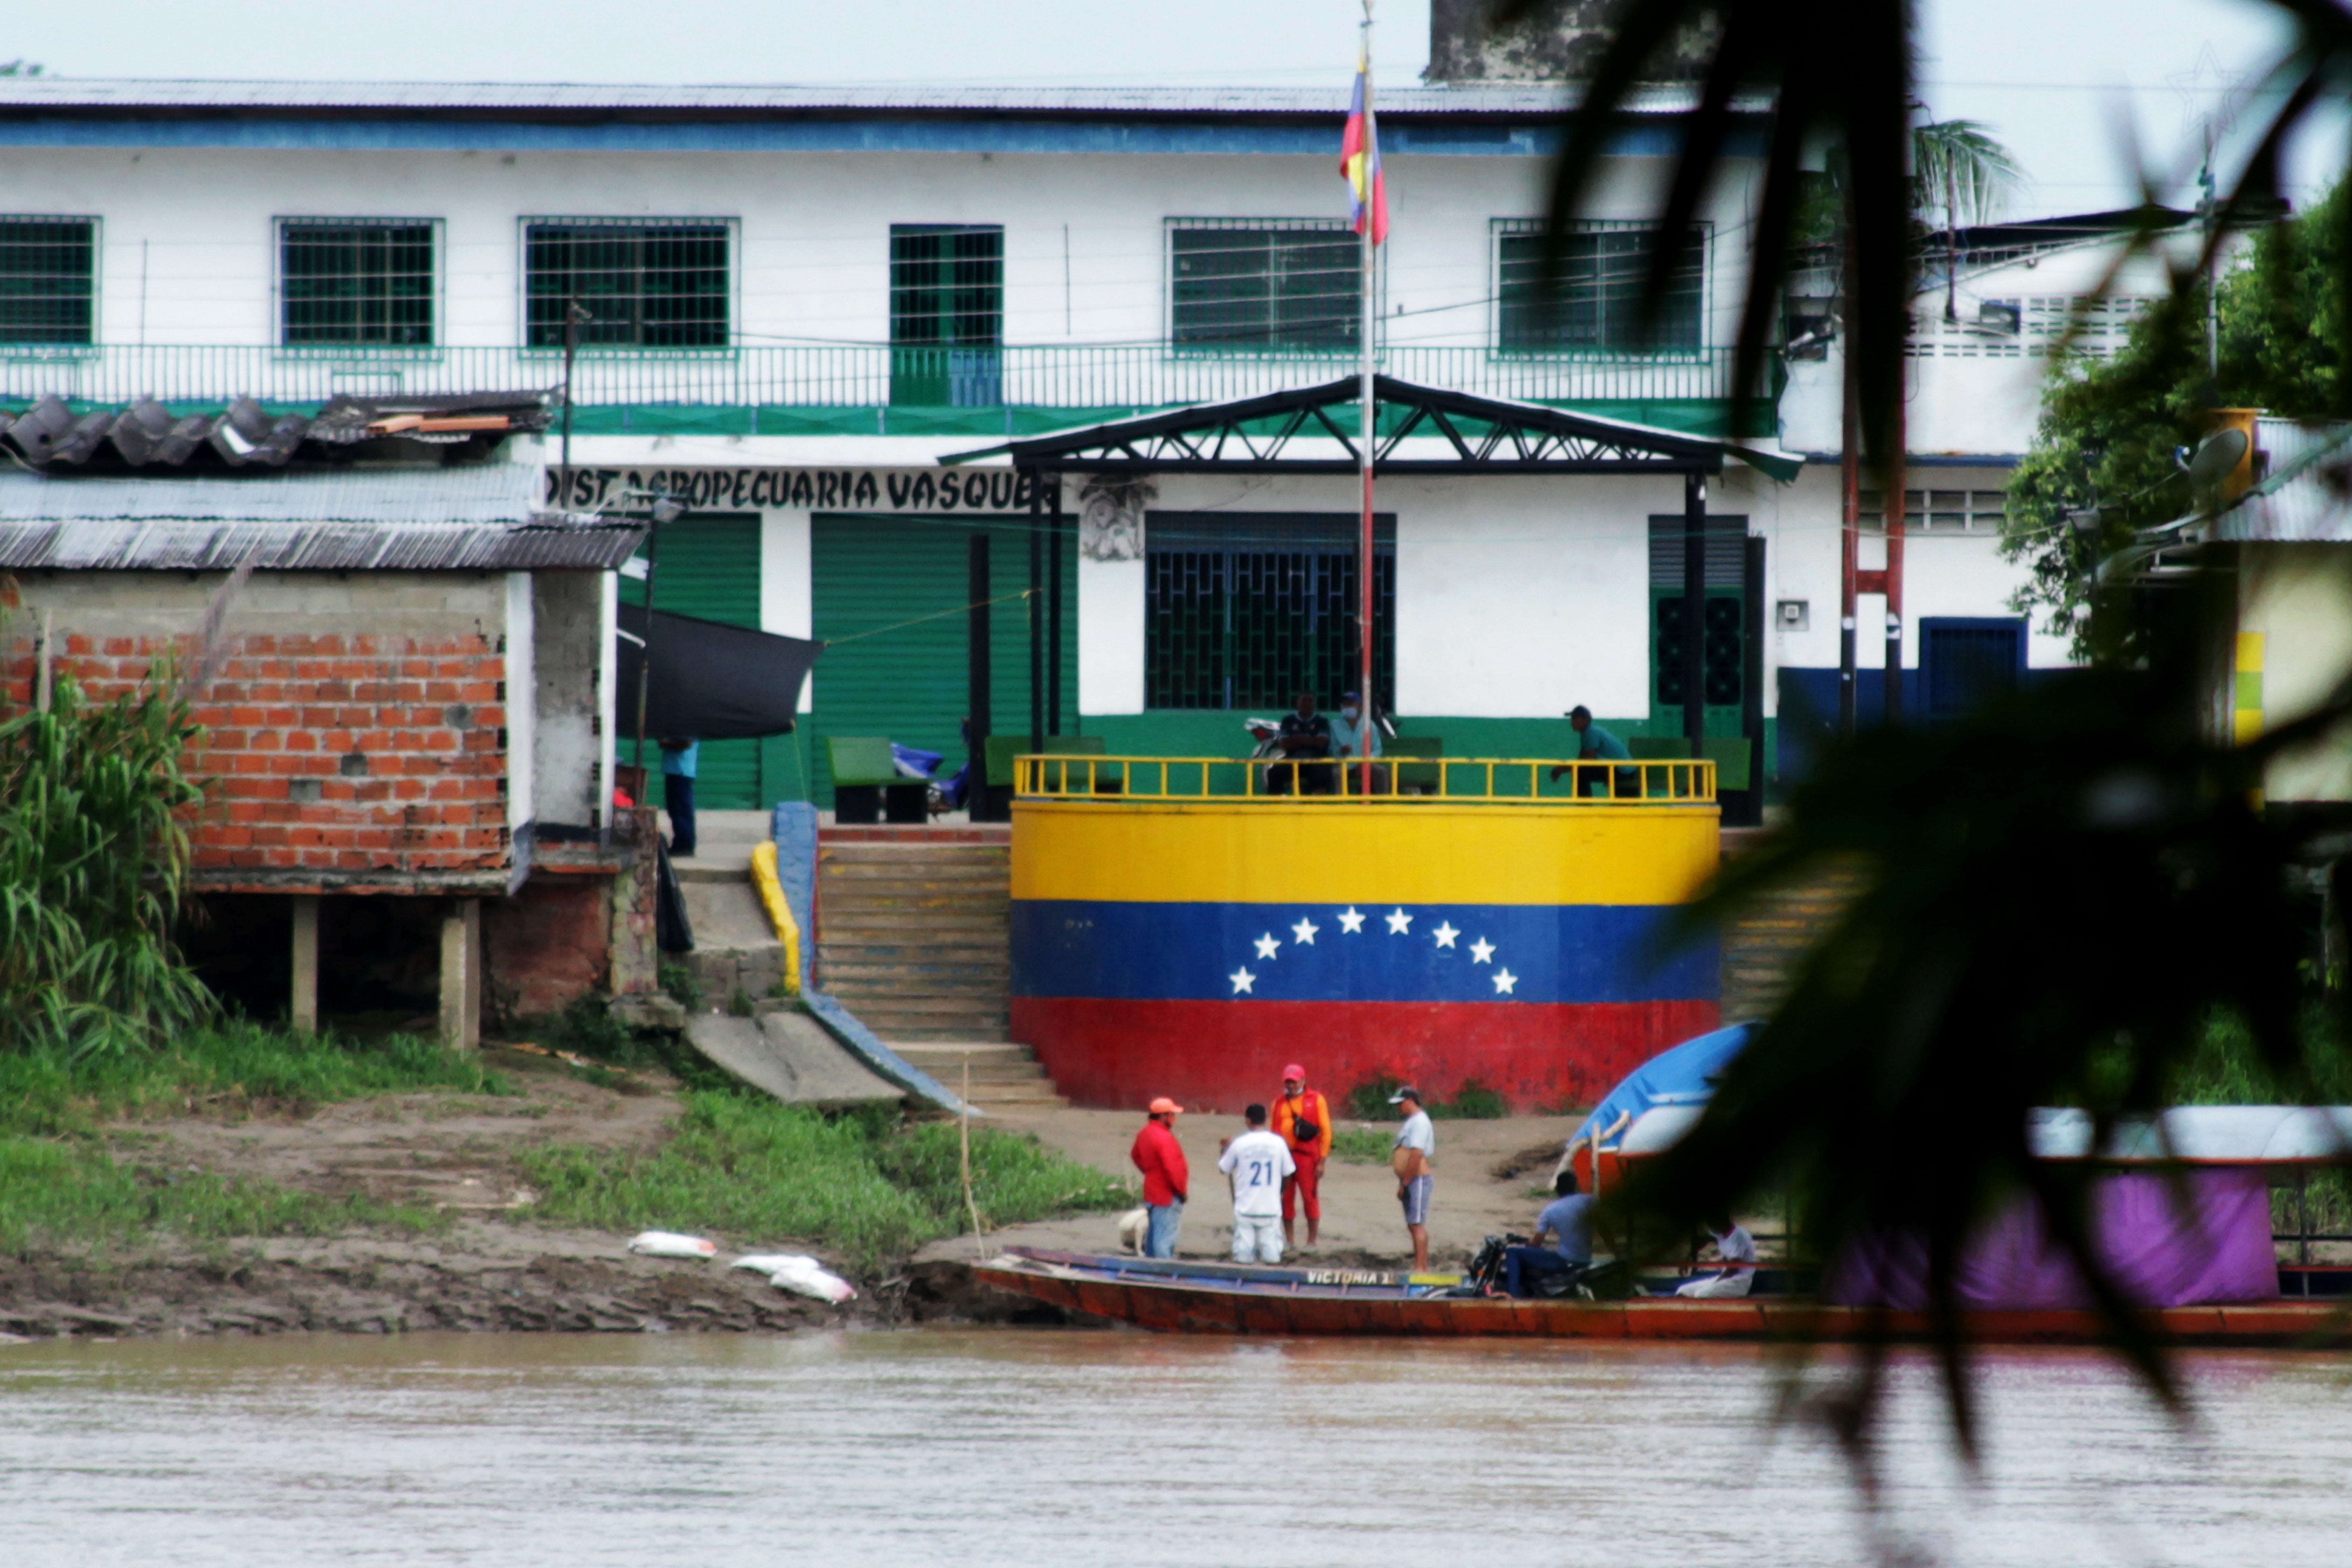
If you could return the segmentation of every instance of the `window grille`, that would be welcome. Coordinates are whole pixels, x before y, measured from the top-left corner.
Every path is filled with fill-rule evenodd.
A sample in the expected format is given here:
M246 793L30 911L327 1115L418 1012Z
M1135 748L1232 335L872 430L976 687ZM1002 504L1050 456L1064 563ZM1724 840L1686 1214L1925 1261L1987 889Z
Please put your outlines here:
M892 225L891 229L891 341L894 346L997 347L1002 342L1003 234L1001 226Z
M1147 707L1158 709L1247 710L1271 718L1290 708L1298 690L1312 690L1328 710L1342 691L1357 686L1360 671L1355 518L1315 515L1153 512L1147 515ZM1374 661L1375 701L1386 710L1394 683L1394 518L1376 518Z
M932 406L992 406L1002 403L1002 355L1003 232L1001 226L905 224L890 226L891 403Z
M1961 490L1906 489L1905 494L1905 521L1906 531L1998 534L2005 514L2006 499L2004 491L1981 489ZM1860 521L1864 530L1883 531L1885 525L1883 493L1865 489L1860 496Z
M26 216L0 216L0 342L20 344L90 344L94 340L97 219L84 217Z
M1503 350L1523 352L1596 350L1645 353L1702 346L1707 233L1701 226L1675 247L1674 265L1654 317L1645 326L1642 318L1643 292L1662 237L1655 226L1628 222L1582 222L1564 236L1546 289L1546 229L1540 220L1499 220L1496 226L1497 345Z
M731 220L527 220L525 226L527 342L534 348L562 349L568 309L575 298L592 318L580 325L577 342L584 348L718 349L731 346Z
M1199 219L1169 219L1171 340L1177 347L1197 351L1352 351L1360 341L1362 303L1361 243L1344 220Z
M289 218L279 220L281 342L287 346L330 345L430 346L435 342L435 224L428 220Z

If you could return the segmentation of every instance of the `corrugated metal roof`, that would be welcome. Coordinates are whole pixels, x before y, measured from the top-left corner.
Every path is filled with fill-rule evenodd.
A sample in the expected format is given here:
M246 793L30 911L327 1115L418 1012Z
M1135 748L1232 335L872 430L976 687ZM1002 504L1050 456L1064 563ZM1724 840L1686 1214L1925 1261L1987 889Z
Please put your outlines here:
M633 553L643 537L643 527L625 523L553 522L515 525L411 522L299 524L287 523L82 521L37 523L0 522L0 570L139 571L145 570L227 571L248 563L259 570L374 570L381 571L615 569Z
M445 570L614 569L628 558L643 537L640 524L544 515L534 505L543 469L533 461L441 468L364 468L180 478L64 477L42 472L0 472L0 570L226 570L247 562L268 570Z
M2352 495L2347 495L2345 469L2352 460L2352 423L2258 419L2257 446L2268 458L2269 476L2215 521L2214 537L2224 540L2285 542L2352 542Z
M1345 114L1350 91L1343 77L1331 87L1062 87L657 85L96 80L45 78L0 78L0 111L286 110L352 113L639 112L694 115L864 113L1289 116ZM1482 85L1383 89L1377 104L1384 117L1555 115L1577 103L1581 89L1572 85ZM1688 111L1696 97L1689 86L1662 85L1638 89L1626 106L1631 113L1669 114ZM1753 111L1768 107L1768 100L1744 99L1739 107Z
M0 471L0 524L40 521L211 521L244 522L519 523L533 519L542 468L534 461L445 466L220 472L196 476L115 477L42 471Z

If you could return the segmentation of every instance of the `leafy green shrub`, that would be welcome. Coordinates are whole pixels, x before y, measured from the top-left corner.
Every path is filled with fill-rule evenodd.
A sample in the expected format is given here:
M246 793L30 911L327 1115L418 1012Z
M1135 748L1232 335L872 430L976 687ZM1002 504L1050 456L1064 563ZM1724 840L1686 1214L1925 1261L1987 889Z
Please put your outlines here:
M657 966L657 982L661 989L690 1012L700 1011L704 994L700 983L689 965L663 960Z
M1436 1119L1486 1120L1505 1118L1509 1114L1508 1105L1500 1092L1486 1085L1475 1077L1464 1081L1451 1100L1429 1106L1430 1113Z
M215 1016L213 999L179 959L170 929L186 897L190 851L184 816L202 802L202 789L182 771L181 752L197 730L164 671L153 684L102 702L90 701L70 676L56 680L48 711L27 710L0 722L0 1049L63 1045L82 1052L121 1055Z
M1404 1080L1387 1074L1382 1074L1360 1083L1348 1092L1346 1100L1349 1116L1359 1121L1401 1121L1400 1107L1390 1104L1389 1100L1404 1084Z

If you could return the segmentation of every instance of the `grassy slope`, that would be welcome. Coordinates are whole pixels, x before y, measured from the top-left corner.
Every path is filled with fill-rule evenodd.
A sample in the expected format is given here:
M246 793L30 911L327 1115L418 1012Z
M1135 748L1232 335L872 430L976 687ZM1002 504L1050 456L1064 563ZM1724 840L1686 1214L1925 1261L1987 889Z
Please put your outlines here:
M246 1023L191 1032L160 1052L73 1056L54 1048L0 1053L0 1251L17 1252L37 1244L105 1245L159 1231L193 1238L269 1235L316 1235L376 1223L424 1229L438 1222L435 1214L355 1198L328 1198L261 1181L121 1163L107 1153L96 1136L105 1121L207 1110L299 1110L370 1094L434 1089L500 1094L507 1086L474 1061L429 1042L403 1037L367 1046L331 1037L308 1040Z
M431 1090L501 1094L510 1088L473 1058L414 1037L366 1043L331 1037L310 1040L253 1026L234 1024L190 1034L159 1053L74 1058L58 1051L0 1052L0 1253L47 1244L106 1245L161 1232L185 1237L325 1234L375 1224L424 1229L439 1222L432 1212L307 1194L277 1184L116 1162L100 1137L107 1122L200 1112L301 1112L319 1105L375 1094ZM830 1117L714 1085L716 1078L678 1061L690 1084L676 1137L648 1153L556 1146L523 1152L520 1162L544 1194L539 1217L620 1230L656 1227L715 1232L751 1246L793 1238L869 1266L965 1227L955 1126L868 1115ZM1133 1203L1129 1186L1052 1152L1029 1137L975 1128L972 1138L976 1195L984 1220L995 1226ZM642 1044L595 1038L579 1044L628 1048L634 1065L644 1065Z
M536 1211L544 1217L616 1230L659 1228L713 1234L747 1247L795 1239L826 1247L860 1267L905 1254L930 1240L968 1229L959 1173L958 1128L949 1122L908 1125L877 1114L832 1116L722 1089L690 1090L677 1136L657 1151L639 1154L562 1147L526 1152L520 1163L544 1195ZM1048 1151L1031 1137L977 1128L971 1132L975 1195L983 1221L992 1226L1127 1206L1136 1202L1131 1185Z

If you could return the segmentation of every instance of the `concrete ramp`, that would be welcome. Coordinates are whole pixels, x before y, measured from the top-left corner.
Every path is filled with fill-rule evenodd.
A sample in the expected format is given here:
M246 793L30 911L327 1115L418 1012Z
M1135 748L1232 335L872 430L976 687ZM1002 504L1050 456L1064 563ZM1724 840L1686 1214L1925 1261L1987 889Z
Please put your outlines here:
M738 1080L783 1101L830 1110L902 1101L908 1091L873 1073L836 1040L819 1022L803 1012L778 1009L752 1018L721 1014L698 1014L688 1022L687 1039L702 1056Z

